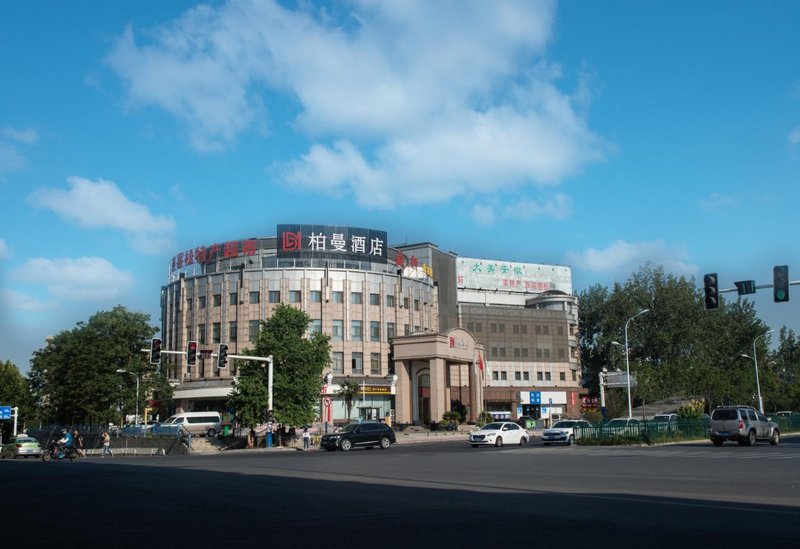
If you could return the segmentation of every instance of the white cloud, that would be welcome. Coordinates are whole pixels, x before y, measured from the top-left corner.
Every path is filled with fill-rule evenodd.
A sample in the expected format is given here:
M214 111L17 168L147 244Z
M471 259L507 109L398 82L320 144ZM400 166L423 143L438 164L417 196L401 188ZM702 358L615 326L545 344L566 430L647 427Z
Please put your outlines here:
M53 306L19 292L7 289L0 289L0 301L7 310L17 310L33 312L48 310L54 308Z
M527 221L535 220L543 218L562 219L566 219L572 213L572 202L569 196L559 193L543 201L523 200L505 207L504 217L512 219L517 219Z
M484 226L492 225L496 219L495 210L491 205L485 204L474 204L472 211L472 219L477 225Z
M106 259L97 257L82 257L77 259L67 258L52 259L34 258L29 260L12 272L12 277L30 283L43 283L54 297L75 301L100 301L118 297L129 291L134 286L134 278L132 274L118 269Z
M31 129L18 130L10 127L0 128L0 173L22 170L27 164L27 160L19 150L19 145L33 145L37 143L39 139L39 135L35 130Z
M662 240L647 242L629 243L622 240L617 240L608 247L601 250L590 248L580 252L571 251L567 255L567 263L579 268L593 272L626 275L635 271L647 261L664 267L665 271L678 275L693 275L697 273L699 267L685 261L687 255L685 251L671 247Z
M0 239L0 260L5 259L10 256L10 250L5 240L4 239Z
M147 206L129 200L112 181L100 180L95 182L79 177L68 177L69 190L53 189L40 189L29 196L28 201L35 206L51 210L65 220L76 223L81 227L93 229L109 228L121 230L127 235L132 245L142 253L157 254L172 246L172 238L175 228L175 221L171 217L152 215Z
M699 200L699 205L701 209L710 211L713 210L724 210L737 208L741 201L740 197L733 195L728 195L715 192L706 197Z
M16 148L10 144L0 141L0 174L6 172L17 171L25 167L26 161Z
M787 137L787 142L789 147L794 147L800 145L800 125L791 131Z
M582 111L593 96L582 75L573 96L556 88L562 69L544 57L554 26L555 10L553 2L366 2L320 7L308 2L293 10L272 0L245 0L191 9L167 26L147 34L143 44L138 44L132 29L125 30L106 59L125 84L128 99L133 106L157 106L185 124L193 146L202 151L229 148L238 134L252 127L264 127L268 108L284 110L287 98L300 106L294 126L313 141L305 154L277 168L288 183L327 193L351 192L362 206L384 207L446 200L466 192L495 193L530 185L557 185L590 163L604 160L611 147L589 129Z
M23 130L19 130L9 127L0 128L0 136L1 136L9 140L28 145L32 145L37 143L39 139L39 134L35 130L28 128Z

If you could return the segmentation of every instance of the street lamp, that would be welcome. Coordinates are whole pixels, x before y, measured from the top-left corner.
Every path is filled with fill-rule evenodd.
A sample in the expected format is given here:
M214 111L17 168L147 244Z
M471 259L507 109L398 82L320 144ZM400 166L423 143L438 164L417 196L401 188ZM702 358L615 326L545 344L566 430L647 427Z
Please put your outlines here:
M130 374L134 376L136 380L136 391L135 414L135 423L138 428L139 422L138 408L139 400L139 374L123 369L117 369L116 372L119 373L126 373Z
M757 390L757 394L760 411L763 415L764 411L763 401L760 389L760 384L759 380L758 367L756 345L757 340L775 331L774 329L766 332L756 337L753 342L753 354L752 356L745 354L740 355L743 357L752 359L754 362L755 371L755 375Z
M649 309L643 309L628 319L625 324L624 331L625 340L624 344L626 363L627 387L628 413L629 411L628 418L632 417L631 387L630 380L629 354L628 333L628 325L633 319L650 311Z

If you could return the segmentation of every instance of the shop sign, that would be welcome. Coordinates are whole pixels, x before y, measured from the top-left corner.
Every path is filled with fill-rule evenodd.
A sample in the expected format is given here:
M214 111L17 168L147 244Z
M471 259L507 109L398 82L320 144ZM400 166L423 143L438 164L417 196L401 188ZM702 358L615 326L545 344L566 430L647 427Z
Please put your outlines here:
M495 260L461 258L457 260L457 288L506 291L525 293L539 293L551 290L557 290L568 294L572 294L571 268L563 266L511 262Z
M341 259L359 261L368 261L380 263L387 263L387 233L383 231L352 227L320 225L288 224L279 224L277 228L278 244L277 254L278 258L293 258L308 257L328 259Z

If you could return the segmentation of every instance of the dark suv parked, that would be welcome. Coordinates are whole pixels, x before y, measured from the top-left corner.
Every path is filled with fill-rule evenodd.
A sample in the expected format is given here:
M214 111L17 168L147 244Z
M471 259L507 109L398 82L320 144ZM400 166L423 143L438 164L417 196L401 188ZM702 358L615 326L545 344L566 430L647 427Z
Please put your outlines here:
M343 451L348 451L356 446L362 446L369 447L378 446L383 449L389 448L391 444L396 443L396 437L394 432L388 425L377 422L359 422L348 424L338 432L325 435L321 438L320 446L329 452L340 448Z

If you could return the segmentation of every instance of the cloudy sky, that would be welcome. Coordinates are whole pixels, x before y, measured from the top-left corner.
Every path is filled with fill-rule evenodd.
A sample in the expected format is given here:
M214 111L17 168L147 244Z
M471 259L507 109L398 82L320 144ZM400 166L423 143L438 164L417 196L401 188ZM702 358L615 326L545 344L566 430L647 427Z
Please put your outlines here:
M430 241L464 256L571 266L575 291L623 280L648 260L675 274L701 279L704 272L718 272L723 288L745 278L771 284L772 266L786 263L800 280L797 206L800 195L800 4L793 2L496 2L440 1L273 2L268 0L199 3L173 2L101 3L4 2L0 7L0 208L0 359L11 359L26 371L31 353L49 336L118 303L149 314L159 324L159 292L174 254L199 245L274 234L277 223L337 224L386 230L391 243ZM759 315L774 329L786 325L800 333L800 287L793 302L774 304L769 289L755 295Z

